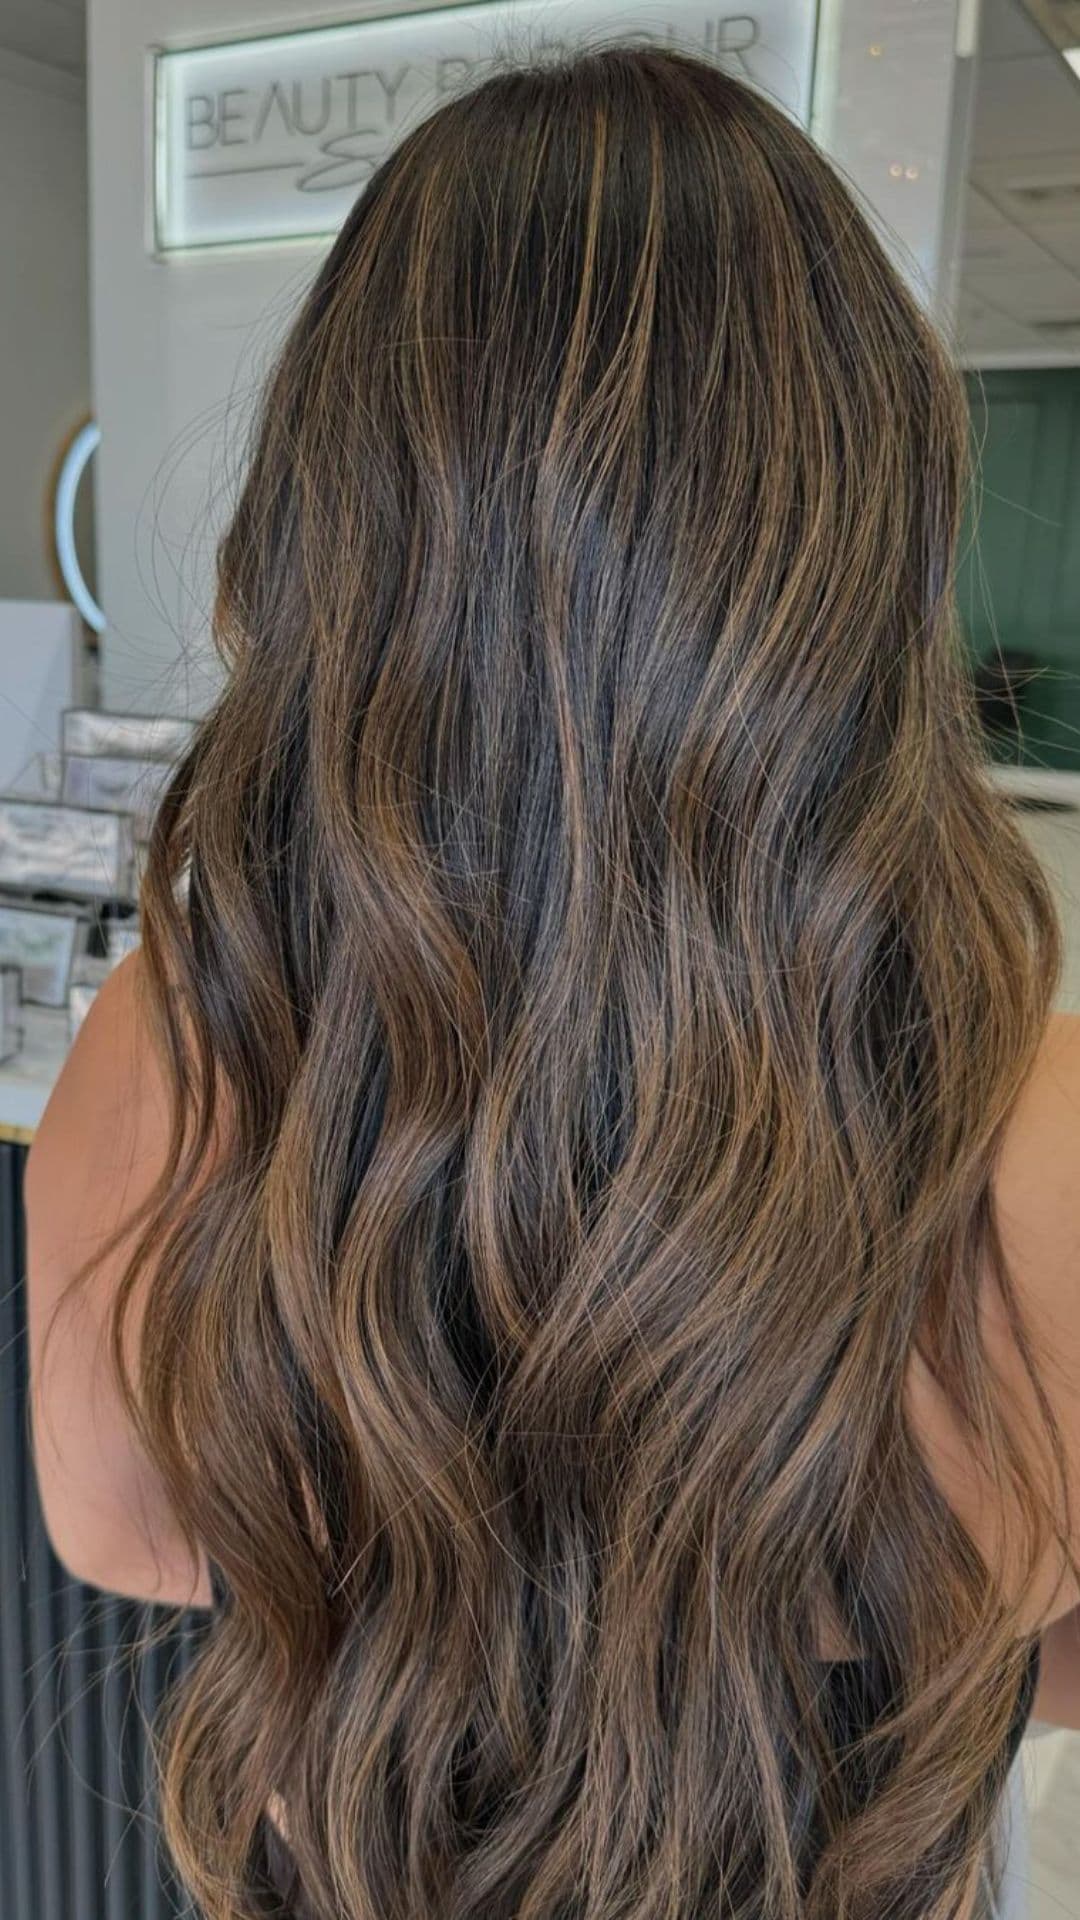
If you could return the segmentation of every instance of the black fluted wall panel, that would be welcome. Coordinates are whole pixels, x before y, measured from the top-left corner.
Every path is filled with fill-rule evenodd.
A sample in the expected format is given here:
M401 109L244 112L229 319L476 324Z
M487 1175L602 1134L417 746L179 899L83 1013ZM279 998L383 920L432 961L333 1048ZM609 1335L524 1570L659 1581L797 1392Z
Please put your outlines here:
M147 1725L170 1681L192 1656L204 1617L193 1614L162 1638L163 1616L154 1610L111 1598L70 1579L54 1557L43 1529L29 1449L21 1185L25 1148L0 1143L0 1920L194 1920L170 1873L158 1840Z

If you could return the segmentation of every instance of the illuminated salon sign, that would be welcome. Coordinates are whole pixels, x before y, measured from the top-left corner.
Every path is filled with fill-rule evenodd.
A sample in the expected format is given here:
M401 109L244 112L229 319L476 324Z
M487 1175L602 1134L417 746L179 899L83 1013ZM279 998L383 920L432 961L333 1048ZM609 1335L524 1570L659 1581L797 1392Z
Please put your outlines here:
M475 82L494 66L615 39L663 42L709 55L769 92L797 118L808 120L817 6L814 0L759 0L750 12L679 0L504 0L499 4L453 6L202 47L160 51L155 60L154 242L159 251L334 233L371 173L406 130L453 92Z

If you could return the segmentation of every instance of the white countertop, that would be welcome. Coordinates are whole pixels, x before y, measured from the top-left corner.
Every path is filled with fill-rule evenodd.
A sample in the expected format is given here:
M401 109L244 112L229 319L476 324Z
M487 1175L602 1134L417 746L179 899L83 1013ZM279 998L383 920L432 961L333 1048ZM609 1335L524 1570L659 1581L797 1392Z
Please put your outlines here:
M22 1052L0 1068L0 1133L31 1133L39 1121L69 1048L68 1012L29 1006L21 1010L24 1034ZM1058 1003L1071 1011L1080 1011L1080 817L1054 811L1019 816L1051 878L1066 933L1066 968ZM1062 801L1080 808L1080 773L1018 768L995 769L995 778L1010 791L1029 793L1051 802Z

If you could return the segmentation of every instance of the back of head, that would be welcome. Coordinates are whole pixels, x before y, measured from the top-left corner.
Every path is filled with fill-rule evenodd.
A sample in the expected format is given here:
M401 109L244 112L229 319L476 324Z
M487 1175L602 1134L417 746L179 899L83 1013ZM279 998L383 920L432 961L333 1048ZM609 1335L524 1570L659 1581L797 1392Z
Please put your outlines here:
M185 1684L165 1753L166 1826L182 1870L213 1920L255 1911L261 1810L276 1792L317 1920L679 1920L711 1910L749 1920L961 1914L991 1825L1018 1666L1008 1608L924 1469L904 1418L904 1373L920 1329L935 1327L947 1386L981 1432L995 1429L977 1338L976 1255L994 1240L987 1181L1000 1130L1045 1025L1057 938L1043 884L984 776L949 599L968 428L960 383L848 194L797 126L718 68L668 51L619 47L494 76L414 128L359 200L306 298L266 391L242 496L221 552L217 628L231 672L160 814L144 906L148 960L178 1079L177 1162L152 1224L158 1253L143 1337L145 1432L181 1514L227 1575L233 1601ZM860 1652L878 1728L855 1755L839 1756L819 1661L823 1621Z

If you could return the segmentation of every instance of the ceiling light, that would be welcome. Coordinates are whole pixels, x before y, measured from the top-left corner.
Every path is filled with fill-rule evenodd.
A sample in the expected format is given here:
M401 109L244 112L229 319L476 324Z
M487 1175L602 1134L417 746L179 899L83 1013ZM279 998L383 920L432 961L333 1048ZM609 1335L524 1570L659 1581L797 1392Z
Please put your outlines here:
M1063 56L1075 73L1080 77L1080 45L1062 49Z

